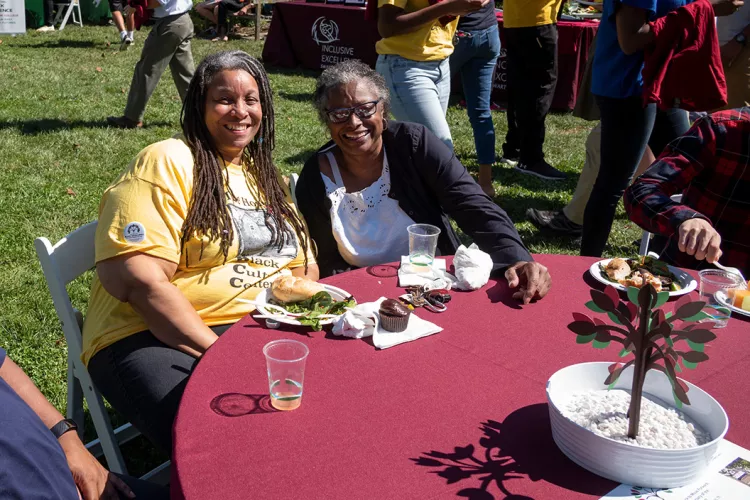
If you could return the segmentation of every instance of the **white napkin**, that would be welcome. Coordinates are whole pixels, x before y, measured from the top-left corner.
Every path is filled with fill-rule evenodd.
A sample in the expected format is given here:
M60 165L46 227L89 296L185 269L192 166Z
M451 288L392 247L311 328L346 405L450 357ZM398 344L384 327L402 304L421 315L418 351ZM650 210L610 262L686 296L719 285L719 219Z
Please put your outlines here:
M493 263L490 255L479 249L475 243L468 248L462 245L457 249L453 262L455 270L455 275L457 282L454 286L462 290L476 290L487 284L493 267Z
M446 271L446 263L445 259L434 259L432 266L411 266L408 256L402 256L401 261L401 265L398 272L399 280L399 287L421 286L427 284L434 284L440 280L444 280L445 284L439 282L437 288L450 288L452 283L456 279Z
M382 297L375 301L358 305L354 308L350 309L335 322L332 331L336 335L359 339L373 335L373 343L377 349L385 349L402 343L407 342L442 331L443 329L432 323L418 317L414 312L410 315L407 327L403 332L389 332L381 328L378 313L380 305L386 298Z
M373 343L377 349L385 349L403 343L408 342L437 333L444 329L428 321L420 319L413 311L409 317L407 328L401 332L390 332L383 329L380 324L378 315L377 327L374 332L373 339ZM378 310L380 303L386 298L382 297L375 302L378 306Z

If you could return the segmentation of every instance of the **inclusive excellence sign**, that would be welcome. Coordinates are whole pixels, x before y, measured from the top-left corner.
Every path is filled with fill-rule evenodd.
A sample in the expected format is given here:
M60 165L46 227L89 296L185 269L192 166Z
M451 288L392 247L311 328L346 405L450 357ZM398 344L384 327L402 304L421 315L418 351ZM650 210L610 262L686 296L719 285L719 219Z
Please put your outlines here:
M24 0L0 0L0 34L23 34L26 30Z

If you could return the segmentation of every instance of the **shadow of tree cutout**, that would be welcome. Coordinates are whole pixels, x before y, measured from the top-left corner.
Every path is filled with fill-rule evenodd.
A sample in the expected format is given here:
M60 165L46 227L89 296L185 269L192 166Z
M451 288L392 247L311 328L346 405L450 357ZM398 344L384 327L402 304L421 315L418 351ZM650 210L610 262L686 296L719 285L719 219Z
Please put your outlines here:
M447 480L447 484L451 484L477 476L481 482L478 488L466 488L457 492L457 496L475 500L494 500L494 496L486 490L493 481L507 499L521 500L530 499L530 497L511 493L504 485L505 480L528 477L511 456L505 456L502 450L501 431L502 424L493 420L489 420L479 427L485 435L479 440L479 445L484 448L484 452L475 450L474 445L470 444L464 447L456 447L452 453L445 453L434 450L425 454L426 456L412 459L417 465L429 467L439 467L443 469L430 471Z
M541 481L555 485L563 489L600 497L604 496L615 487L615 483L585 471L562 454L555 444L552 437L547 404L535 404L520 408L508 415L502 423L488 419L479 426L482 433L477 446L471 443L464 446L456 446L452 451L446 452L433 450L422 454L419 458L409 458L418 465L431 468L429 472L445 479L448 485L468 481L467 487L455 492L458 497L474 500L534 500L529 496L512 492L513 486L505 482L521 479L518 484ZM492 492L496 489L501 494L497 496Z
M277 410L270 405L270 396L267 394L224 393L219 395L212 399L210 406L211 410L218 415L226 417L238 417L253 414L276 412Z

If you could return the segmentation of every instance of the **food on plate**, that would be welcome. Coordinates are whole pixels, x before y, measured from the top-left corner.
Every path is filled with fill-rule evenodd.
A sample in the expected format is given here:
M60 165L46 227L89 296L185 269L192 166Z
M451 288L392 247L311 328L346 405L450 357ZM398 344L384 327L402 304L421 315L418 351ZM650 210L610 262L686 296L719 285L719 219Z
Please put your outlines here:
M282 306L283 310L293 315L300 324L312 327L314 331L322 330L321 321L341 315L350 307L354 307L356 303L355 299L351 296L339 301L335 300L322 284L303 278L291 276L283 276L276 279L271 286L271 304Z
M750 290L744 290L735 289L733 292L733 306L746 311L750 311Z
M288 275L277 278L271 285L271 293L274 299L283 304L291 302L296 302L308 299L316 294L326 290L321 284L306 278Z
M605 271L608 277L618 281L626 279L632 272L630 267L625 259L619 258L614 258L609 262L605 268Z
M407 327L411 311L410 309L397 300L391 299L386 299L380 304L379 315L383 329L390 332L403 332Z
M634 287L638 288L650 283L657 291L676 291L681 290L682 286L677 278L669 269L666 263L650 257L642 257L627 259L618 258L612 259L606 266L600 264L601 273L604 278L612 282L618 283L626 287Z

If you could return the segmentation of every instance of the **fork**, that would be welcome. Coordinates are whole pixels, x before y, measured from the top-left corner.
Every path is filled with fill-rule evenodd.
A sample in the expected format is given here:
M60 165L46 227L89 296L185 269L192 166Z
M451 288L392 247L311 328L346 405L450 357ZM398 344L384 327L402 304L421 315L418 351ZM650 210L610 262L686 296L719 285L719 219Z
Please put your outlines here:
M743 281L743 282L747 282L746 281L740 270L738 268L725 266L716 261L714 264L717 267L729 273L735 274L739 276Z

